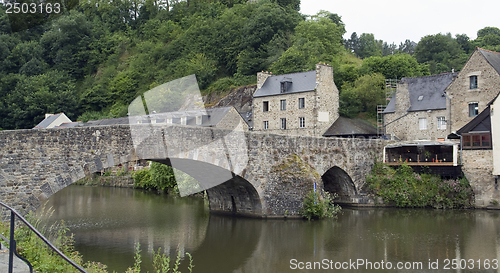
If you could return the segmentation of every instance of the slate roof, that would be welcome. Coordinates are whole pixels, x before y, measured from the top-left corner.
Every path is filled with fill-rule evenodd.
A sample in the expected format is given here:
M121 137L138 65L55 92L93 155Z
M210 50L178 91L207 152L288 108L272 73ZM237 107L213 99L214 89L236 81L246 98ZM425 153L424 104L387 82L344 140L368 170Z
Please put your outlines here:
M357 136L373 136L377 135L377 129L367 122L363 120L357 119L352 119L344 117L339 117L322 136L329 137L336 136L340 137Z
M493 68L500 74L500 53L487 50L477 47L478 50L484 57Z
M488 107L472 120L457 131L457 134L460 134L474 132L491 132L490 106L488 106Z
M70 128L77 127L82 125L82 122L81 121L78 121L74 122L67 122L60 124L62 125L56 126L54 127L58 128Z
M261 97L277 95L283 94L281 91L281 81L289 82L287 86L287 92L284 94L304 92L311 91L315 90L317 84L316 81L316 70L312 71L302 72L280 75L268 77L265 81L261 88L257 89L252 97Z
M42 129L46 128L51 125L54 121L62 115L64 115L64 113L58 113L60 114L55 114L48 117L43 120L32 129Z
M410 107L406 110L409 112L435 110L446 109L446 98L443 93L447 86L451 83L458 73L454 72L455 73L445 73L437 75L417 77L407 78L403 78L400 82L401 84L408 83L408 88L410 100ZM383 113L394 113L396 100L394 95Z

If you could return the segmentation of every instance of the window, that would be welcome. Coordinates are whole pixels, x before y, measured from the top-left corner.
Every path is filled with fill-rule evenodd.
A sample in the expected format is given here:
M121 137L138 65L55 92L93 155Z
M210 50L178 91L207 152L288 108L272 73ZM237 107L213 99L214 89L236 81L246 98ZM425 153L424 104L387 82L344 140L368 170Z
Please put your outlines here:
M305 107L305 98L299 98L299 107L297 108L301 109L304 109Z
M196 116L196 123L197 125L201 125L202 123L202 116Z
M281 129L286 129L286 118L281 118Z
M476 149L487 148L491 148L491 137L490 133L482 133L480 134L463 134L463 148L466 149Z
M285 109L286 111L286 100L280 100L280 110L284 111Z
M269 122L267 121L263 121L263 129L266 130L269 128Z
M305 118L303 117L299 117L299 128L305 128Z
M478 115L478 103L476 102L470 102L469 105L469 117L474 117Z
M172 118L167 118L166 122L167 120L167 124L172 124L173 122L172 123Z
M477 75L472 75L474 76L470 76L470 89L477 89L478 87L478 82Z
M281 82L280 89L280 91L281 93L285 93L286 91L286 82Z
M437 120L437 129L444 130L446 129L446 122L445 117L438 117Z
M187 117L181 117L181 124L183 125L187 125Z
M422 130L426 130L427 128L427 119L425 118L419 118L419 129Z
M263 112L265 112L269 111L269 102L267 101L263 101Z

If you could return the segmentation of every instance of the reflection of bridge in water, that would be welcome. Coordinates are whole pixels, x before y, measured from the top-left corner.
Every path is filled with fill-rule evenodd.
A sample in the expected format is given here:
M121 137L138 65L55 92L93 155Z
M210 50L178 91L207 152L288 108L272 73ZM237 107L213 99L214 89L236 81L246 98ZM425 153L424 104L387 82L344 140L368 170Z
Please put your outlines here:
M0 199L22 212L36 209L46 199L59 190L88 175L108 167L140 159L155 161L168 164L190 175L199 181L199 185L184 185L186 192L207 190L211 211L254 216L270 216L297 215L304 196L317 184L318 188L337 193L344 201L355 202L360 200L359 193L376 157L381 158L384 142L380 140L347 139L288 136L175 125L139 125L65 128L44 130L21 130L0 132Z

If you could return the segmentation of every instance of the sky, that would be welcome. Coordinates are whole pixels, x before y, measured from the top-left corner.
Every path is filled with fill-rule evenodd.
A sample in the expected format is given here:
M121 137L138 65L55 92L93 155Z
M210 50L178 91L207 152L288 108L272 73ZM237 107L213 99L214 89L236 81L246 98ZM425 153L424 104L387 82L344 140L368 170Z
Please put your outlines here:
M445 34L449 32L454 36L458 34L466 34L472 40L477 38L477 31L487 26L500 27L500 0L420 0L416 1L374 0L301 0L301 14L314 15L322 9L340 15L346 27L345 39L349 38L354 31L359 35L363 33L373 33L376 40L382 40L390 44L393 42L398 45L408 39L418 43L423 36L441 33Z

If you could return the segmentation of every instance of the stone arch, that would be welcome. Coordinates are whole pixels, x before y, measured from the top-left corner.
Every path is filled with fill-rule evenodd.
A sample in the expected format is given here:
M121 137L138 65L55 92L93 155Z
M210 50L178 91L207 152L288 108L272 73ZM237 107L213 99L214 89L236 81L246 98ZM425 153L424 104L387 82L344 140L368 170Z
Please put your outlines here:
M252 184L242 177L235 175L233 178L219 185L207 190L207 193L209 201L210 211L213 213L235 215L241 216L260 217L262 216L262 204L258 193Z
M262 206L260 197L255 187L246 179L218 166L205 162L188 159L182 159L172 158L163 160L151 160L161 163L172 166L190 175L198 181L205 181L200 184L203 190L206 190L208 197L210 209L212 213L226 214L243 216L262 217Z
M322 176L323 186L325 191L331 193L335 193L338 195L337 202L351 202L351 199L357 195L357 191L354 183L352 179L347 172L339 167L335 166L326 171Z

